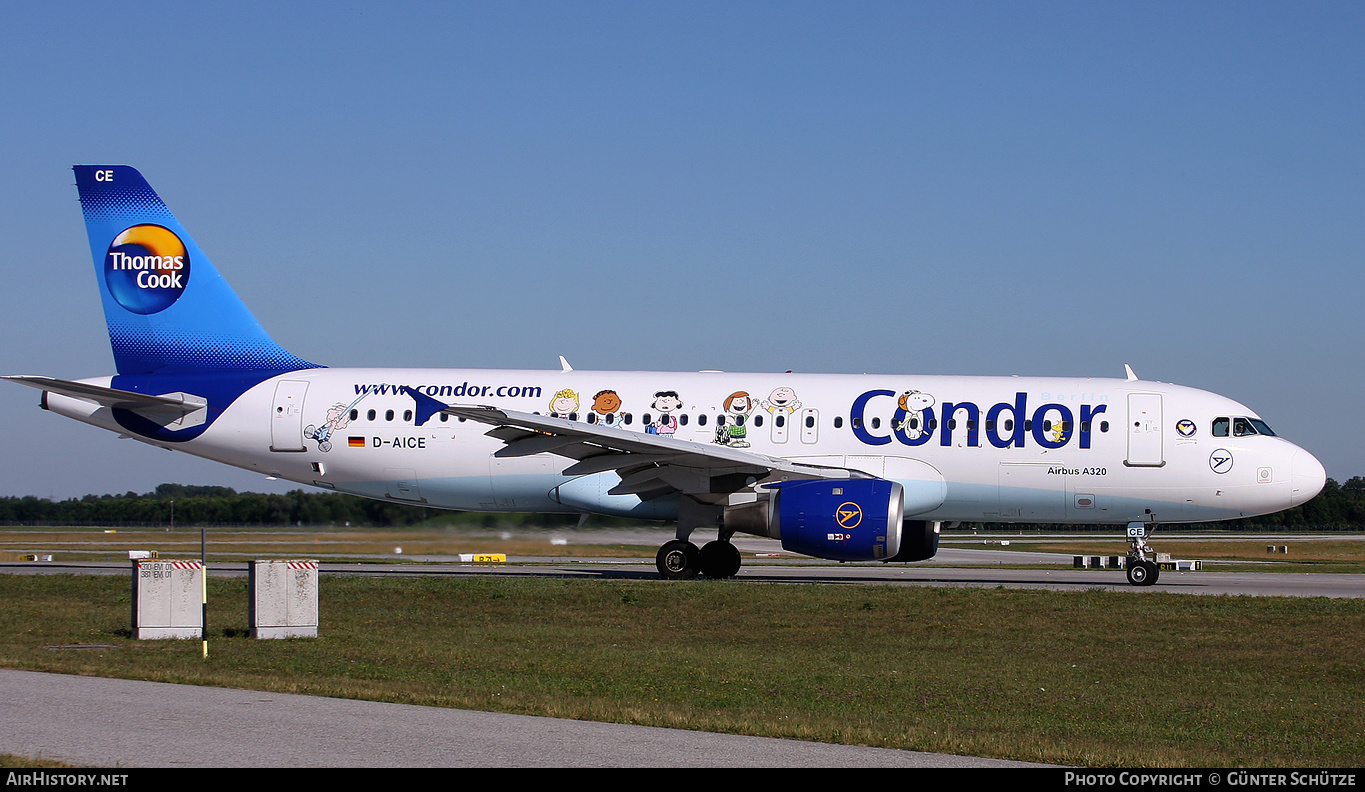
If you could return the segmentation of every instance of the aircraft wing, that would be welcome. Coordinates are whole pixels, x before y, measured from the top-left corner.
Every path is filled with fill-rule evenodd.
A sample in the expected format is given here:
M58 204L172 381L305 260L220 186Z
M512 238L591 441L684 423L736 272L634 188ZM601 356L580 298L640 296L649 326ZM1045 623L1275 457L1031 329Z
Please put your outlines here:
M868 478L867 474L846 469L811 465L729 447L657 436L598 424L590 424L494 407L467 405L444 405L408 390L419 403L419 424L438 411L494 427L485 434L506 444L493 455L502 458L551 453L575 460L561 472L570 477L615 470L623 481L609 492L613 495L635 494L645 501L674 491L707 500L746 488L756 481L831 478Z

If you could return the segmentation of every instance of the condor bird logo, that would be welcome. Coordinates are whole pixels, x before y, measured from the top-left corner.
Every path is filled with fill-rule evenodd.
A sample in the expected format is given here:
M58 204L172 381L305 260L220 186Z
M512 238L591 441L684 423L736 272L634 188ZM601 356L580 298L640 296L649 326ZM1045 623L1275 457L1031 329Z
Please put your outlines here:
M185 245L175 233L161 226L146 224L129 227L118 235L111 243L105 258L105 282L113 299L130 312L143 315L157 313L171 306L183 293L190 276L190 261Z
M851 529L856 527L860 524L863 514L861 508L857 504L850 502L845 502L838 507L836 511L836 520L840 526L846 529Z

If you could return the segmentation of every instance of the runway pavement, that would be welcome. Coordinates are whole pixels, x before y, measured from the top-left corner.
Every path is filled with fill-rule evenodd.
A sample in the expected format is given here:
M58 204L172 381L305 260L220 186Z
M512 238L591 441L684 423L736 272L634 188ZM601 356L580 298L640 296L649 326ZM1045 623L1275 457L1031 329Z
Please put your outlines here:
M974 553L995 563L952 567L934 564L835 563L801 559L747 559L735 580L753 582L999 587L1075 591L1099 588L1138 595L1162 592L1204 595L1365 597L1365 575L1250 572L1163 572L1155 585L1142 588L1131 587L1122 571L1071 569L1069 555L1048 567L1028 569L1006 568L1000 564L1022 562L1000 556L1000 551L946 550L939 553L945 558ZM416 576L486 575L628 580L659 580L653 559L579 558L511 558L507 564L482 565L460 562L457 558L408 556L405 563L376 564L324 560L320 565L321 575ZM0 562L0 573L25 574L129 574L129 562ZM211 575L246 576L248 564L240 562L211 562ZM1018 553L1022 556L1044 556L1039 553Z
M907 767L1019 767L1038 766L1001 760L625 725L239 690L6 670L0 670L0 752L91 767L310 767Z

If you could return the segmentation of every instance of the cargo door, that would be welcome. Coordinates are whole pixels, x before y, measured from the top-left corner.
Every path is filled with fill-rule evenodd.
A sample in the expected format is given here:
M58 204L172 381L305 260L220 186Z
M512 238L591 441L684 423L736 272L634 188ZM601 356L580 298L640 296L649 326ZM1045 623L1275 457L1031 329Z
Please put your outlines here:
M384 475L388 482L387 497L397 500L416 502L425 502L421 495L416 476L415 470L403 468L384 468Z

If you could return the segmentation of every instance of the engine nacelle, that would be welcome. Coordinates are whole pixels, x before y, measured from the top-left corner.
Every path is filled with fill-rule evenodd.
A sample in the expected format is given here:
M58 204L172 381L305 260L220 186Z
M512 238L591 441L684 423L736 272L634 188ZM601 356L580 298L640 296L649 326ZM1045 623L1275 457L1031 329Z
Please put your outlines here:
M900 551L892 557L883 559L888 562L909 562L926 560L936 555L939 544L941 521L909 520L903 523Z
M846 561L882 560L897 556L901 551L903 502L903 490L899 483L882 479L858 479L826 480L822 479L776 483L768 486L774 492L768 513L767 535L781 540L784 549L815 557Z

